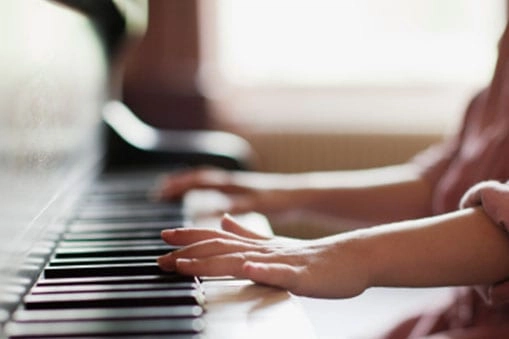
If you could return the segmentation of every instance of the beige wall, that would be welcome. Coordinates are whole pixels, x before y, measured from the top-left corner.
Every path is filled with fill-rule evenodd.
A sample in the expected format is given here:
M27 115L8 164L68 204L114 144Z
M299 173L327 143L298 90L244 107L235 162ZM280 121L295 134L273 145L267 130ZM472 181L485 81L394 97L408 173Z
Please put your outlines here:
M257 154L256 169L262 171L289 172L366 168L401 163L412 157L415 153L440 139L440 135L398 134L350 134L285 132L281 133L271 132L259 132L246 133L242 135L251 143Z

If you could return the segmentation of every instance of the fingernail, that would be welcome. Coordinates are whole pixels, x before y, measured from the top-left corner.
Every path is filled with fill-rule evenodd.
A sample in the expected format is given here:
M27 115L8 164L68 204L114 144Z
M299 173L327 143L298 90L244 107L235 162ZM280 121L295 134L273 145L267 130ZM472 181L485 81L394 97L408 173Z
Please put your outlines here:
M168 238L170 238L175 232L175 230L169 229L165 229L167 230L162 230L161 233L161 237L165 239Z
M181 258L177 258L175 262L175 266L178 267L189 265L192 261L192 259Z

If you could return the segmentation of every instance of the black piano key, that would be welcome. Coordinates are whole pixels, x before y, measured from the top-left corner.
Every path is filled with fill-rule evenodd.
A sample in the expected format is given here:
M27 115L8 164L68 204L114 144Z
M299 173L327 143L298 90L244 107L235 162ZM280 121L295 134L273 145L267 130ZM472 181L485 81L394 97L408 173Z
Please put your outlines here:
M47 266L44 270L44 277L48 279L55 278L86 277L115 276L136 275L163 275L168 273L161 270L156 262L152 263L129 263L100 265L87 265L65 266Z
M73 241L63 241L59 242L58 246L59 248L72 247L114 247L137 246L143 246L162 245L166 244L163 240L159 238L160 239L135 239L113 240L102 240L80 241L81 242Z
M113 308L92 308L76 309L54 310L18 310L12 315L12 319L17 322L38 322L53 321L76 320L108 320L149 319L193 318L201 316L204 313L202 307L194 305L177 305L173 306L143 307Z
M101 247L71 248L73 247L65 248L57 248L55 251L55 258L67 258L90 257L103 257L126 256L159 256L177 249L178 247L167 245L161 245L159 246L135 246L115 247L107 248Z
M135 256L133 257L94 257L76 258L72 258L62 259L54 258L47 264L50 266L58 266L81 265L113 264L126 263L152 263L156 262L157 256Z
M127 284L98 284L76 285L45 286L36 286L31 289L30 294L41 294L64 293L100 292L110 292L133 291L164 290L179 290L181 289L192 290L197 288L197 284L193 282L181 282L179 283L149 283Z
M147 283L170 283L191 282L195 282L198 280L194 277L181 275L176 273L168 273L165 275L155 275L125 276L103 277L81 277L45 279L44 278L37 280L36 286L47 286L70 285L101 284L124 284Z
M39 323L41 322L27 323L9 322L5 327L5 332L9 338L44 338L79 337L110 336L123 337L127 335L173 334L198 333L204 329L204 320L191 318L191 319L160 319L149 320L145 319L141 320L100 320L70 321Z
M154 230L152 231L133 231L115 232L107 231L92 233L94 232L82 233L66 233L62 234L62 240L69 241L74 241L78 242L80 241L103 240L124 240L131 239L160 239L160 230Z
M165 290L163 291L147 291L95 292L51 294L30 294L23 297L24 305L27 310L44 309L85 308L116 307L166 306L175 305L199 305L203 303L203 297L199 290Z
M160 231L164 229L171 229L189 226L189 221L178 220L174 221L142 222L129 222L129 221L121 223L92 222L87 222L73 221L73 223L69 225L68 232L75 233L100 232L119 232L134 231L145 230Z

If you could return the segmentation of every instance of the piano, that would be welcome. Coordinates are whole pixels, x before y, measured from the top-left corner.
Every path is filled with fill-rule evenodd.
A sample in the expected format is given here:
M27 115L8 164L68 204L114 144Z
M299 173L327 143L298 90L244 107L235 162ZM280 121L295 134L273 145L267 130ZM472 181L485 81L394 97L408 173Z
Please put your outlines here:
M314 333L298 302L287 292L228 277L221 278L193 277L160 271L154 259L173 249L159 239L161 229L176 227L197 227L197 222L188 216L183 201L160 203L150 199L149 194L157 185L160 175L179 168L205 164L240 169L249 167L249 145L236 136L224 132L159 130L143 123L122 103L119 87L124 59L144 31L146 24L146 2L130 0L109 1L64 0L58 1L9 0L0 2L0 223L0 338L237 338L314 338ZM254 219L259 226L260 216L246 215L246 222Z

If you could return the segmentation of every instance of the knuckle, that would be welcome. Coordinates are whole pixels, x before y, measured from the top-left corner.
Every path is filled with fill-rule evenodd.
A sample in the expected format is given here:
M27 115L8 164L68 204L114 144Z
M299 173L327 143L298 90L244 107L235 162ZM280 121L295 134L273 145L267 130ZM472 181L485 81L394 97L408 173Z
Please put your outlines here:
M235 253L232 255L233 259L240 263L242 263L246 261L247 260L246 253L240 252L236 253Z
M209 245L213 247L222 247L227 246L227 240L226 240L222 238L214 238L210 240L209 241Z
M259 253L268 254L277 254L277 251L273 251L275 250L265 246L259 246L258 251Z
M261 253L257 251L247 251L243 253L241 253L242 257L244 261L244 262L249 260L252 261L258 260L262 257L262 253Z

